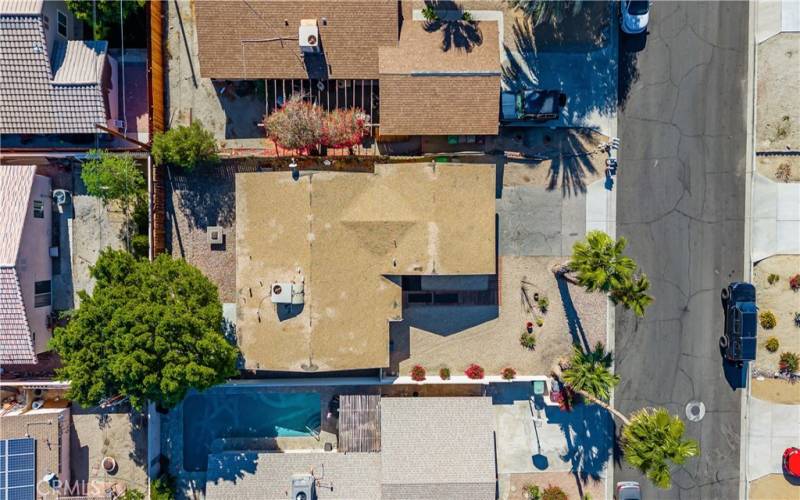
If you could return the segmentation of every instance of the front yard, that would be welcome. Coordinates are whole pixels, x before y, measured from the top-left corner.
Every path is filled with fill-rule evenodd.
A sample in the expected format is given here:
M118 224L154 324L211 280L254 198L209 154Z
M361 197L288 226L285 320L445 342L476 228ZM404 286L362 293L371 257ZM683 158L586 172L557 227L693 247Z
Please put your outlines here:
M767 330L760 321L758 328L758 349L755 366L760 371L771 373L777 372L781 353L787 352L800 353L800 325L795 323L795 315L800 313L800 291L793 291L790 287L790 277L800 273L800 256L792 255L778 255L760 261L754 268L754 283L758 289L757 301L761 319L767 311L775 315L775 326ZM767 350L767 341L772 338L777 340L777 348L773 351Z

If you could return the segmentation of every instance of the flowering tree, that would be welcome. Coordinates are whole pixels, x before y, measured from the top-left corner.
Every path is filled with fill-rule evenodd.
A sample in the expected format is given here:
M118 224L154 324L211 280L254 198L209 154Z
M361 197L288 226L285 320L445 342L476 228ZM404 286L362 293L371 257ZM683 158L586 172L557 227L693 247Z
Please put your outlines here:
M357 108L349 109L337 109L326 114L324 119L323 128L323 144L329 147L336 148L350 147L360 144L367 133L366 120L366 116L363 111Z
M281 147L288 149L296 149L305 154L313 147L319 145L323 138L323 123L324 117L322 109L315 105L305 101L300 96L293 96L281 108L267 117L264 122L268 137Z

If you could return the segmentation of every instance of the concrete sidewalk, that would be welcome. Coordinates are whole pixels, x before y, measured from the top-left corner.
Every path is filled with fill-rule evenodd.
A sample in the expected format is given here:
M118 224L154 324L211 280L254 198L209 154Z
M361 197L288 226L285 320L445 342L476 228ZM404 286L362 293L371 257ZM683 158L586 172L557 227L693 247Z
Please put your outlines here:
M781 254L800 254L800 183L777 183L755 172L754 177L752 212L752 259L756 262L772 255Z
M757 2L757 14L756 43L760 43L781 32L796 32L800 31L800 2L797 0L761 0Z
M782 454L786 447L797 446L800 441L800 405L786 405L767 402L750 396L748 404L748 413L750 420L748 430L747 480L752 481L765 475L774 473L782 474Z

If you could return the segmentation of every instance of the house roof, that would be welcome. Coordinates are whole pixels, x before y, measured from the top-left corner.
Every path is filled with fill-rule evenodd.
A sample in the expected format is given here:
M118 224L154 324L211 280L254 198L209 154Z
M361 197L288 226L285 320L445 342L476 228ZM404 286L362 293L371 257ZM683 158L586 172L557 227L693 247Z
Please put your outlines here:
M291 498L290 494L292 475L315 473L315 477L321 477L320 485L316 489L317 498L324 499L359 500L374 500L380 497L380 455L372 453L285 453L223 452L209 456L206 480L206 498L225 500L233 498L246 500L277 499Z
M495 467L494 422L491 397L443 397L391 398L383 397L381 401L381 465L382 499L430 498L495 499ZM411 425L412 421L425 425Z
M236 176L237 288L239 292L237 311L237 332L248 369L301 371L312 363L321 371L388 367L388 321L400 319L402 311L401 289L392 275L424 275L493 274L495 270L495 173L492 165L426 164L377 165L374 173L325 172L302 176L295 182L289 173L241 173ZM270 288L274 282L304 281L305 303L301 311L293 317L271 303Z
M375 79L378 75L378 47L398 44L398 10L396 0L347 0L332 2L308 0L250 0L233 2L195 2L195 11L201 76L218 79L273 78L310 78L297 40L300 21L304 19L317 19L322 51L329 69L327 77L338 79Z
M3 216L3 222L0 226L0 266L15 266L22 236L26 216L30 208L30 200L36 168L30 165L1 165L0 170L0 212Z
M35 364L37 361L33 345L29 326L21 293L20 285L15 267L0 266L0 365Z
M380 132L384 135L496 135L498 131L501 73L497 21L466 22L455 20L432 23L414 20L409 5L404 4L404 21L398 47L380 47L379 58L381 104Z
M0 14L0 73L3 77L0 81L0 134L48 134L95 133L95 123L106 123L106 109L99 74L105 64L106 42L69 41L54 44L54 55L52 67L47 50L47 45L40 11L36 15ZM94 80L88 75L99 75Z
M41 13L44 0L0 0L0 14L12 14L35 15Z

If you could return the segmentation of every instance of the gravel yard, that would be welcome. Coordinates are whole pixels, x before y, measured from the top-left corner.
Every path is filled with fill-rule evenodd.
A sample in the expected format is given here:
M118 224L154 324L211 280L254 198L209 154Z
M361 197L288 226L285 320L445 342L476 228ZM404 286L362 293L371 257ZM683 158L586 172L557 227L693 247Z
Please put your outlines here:
M790 289L789 282L790 276L800 273L800 256L794 255L779 255L759 261L754 270L754 283L758 289L757 300L760 314L769 311L773 312L777 320L774 328L767 330L758 324L758 349L755 365L757 369L773 372L778 371L778 361L780 353L789 351L800 354L800 329L794 323L794 313L800 313L800 292L794 292ZM776 352L772 353L765 348L766 340L771 337L776 337L780 345ZM768 279L770 274L775 274L780 278L775 283L769 284Z

